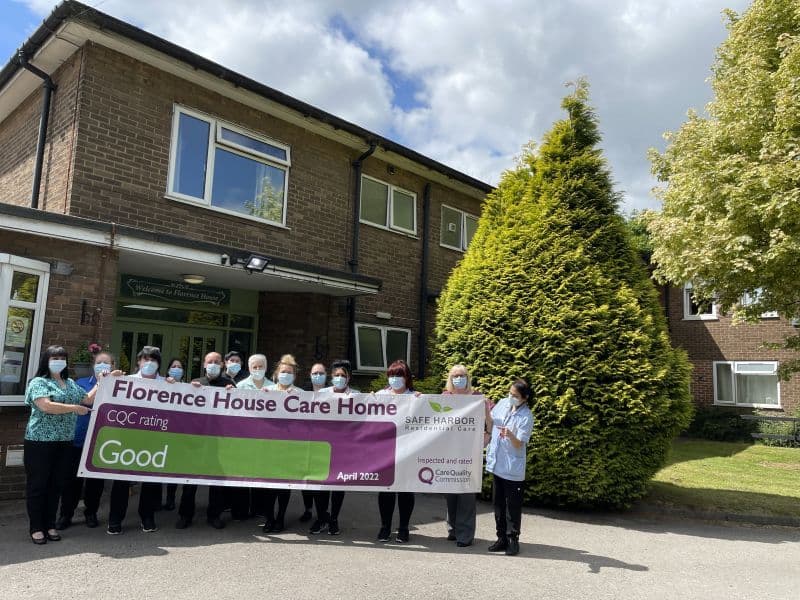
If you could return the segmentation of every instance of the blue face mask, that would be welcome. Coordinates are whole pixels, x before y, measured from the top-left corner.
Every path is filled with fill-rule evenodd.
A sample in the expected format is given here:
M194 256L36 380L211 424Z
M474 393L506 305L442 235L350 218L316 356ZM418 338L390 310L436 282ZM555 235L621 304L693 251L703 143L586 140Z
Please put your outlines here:
M221 365L214 363L210 363L205 366L205 370L208 377L213 379L219 376L221 372Z
M452 383L455 389L465 389L467 384L467 378L464 376L452 376Z
M59 374L65 369L67 365L67 361L64 359L52 359L48 361L48 367L51 374Z
M293 384L295 377L294 373L282 372L278 374L278 383L284 386L289 386Z
M347 378L343 376L333 376L332 381L333 387L340 390L345 389L347 385Z
M405 378L401 376L392 376L388 378L388 382L390 386L393 390L398 390L402 389L406 386L405 382Z
M183 377L184 371L182 368L178 367L171 367L168 372L169 376L176 380L180 380Z
M232 376L236 376L241 370L241 364L234 362L230 362L226 364L227 372Z
M151 376L155 374L158 370L159 364L155 361L147 360L141 365L140 370L141 374L145 376Z
M103 373L107 373L111 371L111 365L105 362L101 362L94 365L94 372L96 377L101 375Z
M323 374L311 374L311 378L312 384L317 385L324 385L326 381L326 376L323 372Z

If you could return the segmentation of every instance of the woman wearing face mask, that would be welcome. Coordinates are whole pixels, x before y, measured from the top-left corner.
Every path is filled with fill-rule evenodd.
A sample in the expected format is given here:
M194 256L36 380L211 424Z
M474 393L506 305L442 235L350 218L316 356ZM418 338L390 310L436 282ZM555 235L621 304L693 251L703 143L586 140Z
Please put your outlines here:
M242 354L236 350L232 350L225 354L225 362L226 368L225 373L237 384L248 377L248 373L243 368L244 362Z
M340 534L338 519L345 495L345 491L320 490L313 492L313 496L317 517L310 530L310 534L319 534L327 527L328 534L334 536ZM356 394L360 392L350 387L350 382L352 370L349 360L337 360L332 363L331 370L331 380L332 386L320 389L318 393L333 393L339 395L349 395ZM330 501L330 514L327 510Z
M409 524L415 501L414 492L380 492L378 498L381 526L378 535L378 542L389 542L391 535L391 528L395 504L397 502L399 514L399 524L395 539L399 543L405 543L409 541ZM385 389L378 392L378 394L405 395L416 394L413 388L413 376L409 367L404 360L396 360L388 367L387 376L389 384Z
M50 346L42 354L35 377L28 383L24 402L31 407L31 412L24 438L24 462L26 474L26 502L30 525L29 532L34 544L41 545L49 541L59 541L61 537L55 527L59 500L70 465L71 447L75 432L76 416L87 415L96 393L96 387L88 394L72 380L68 378L66 350L60 346Z
M64 530L72 525L72 517L82 497L84 504L84 516L87 527L94 528L99 525L97 514L105 481L97 478L82 478L77 476L83 447L87 433L90 417L89 413L77 417L68 476L64 486L61 498L60 515L56 523L56 530ZM76 380L76 384L87 392L92 391L102 378L110 374L115 368L115 359L109 352L101 351L94 356L94 375ZM115 375L121 375L122 371L115 371Z
M248 366L249 376L238 383L236 387L239 389L264 390L268 390L271 384L266 375L268 363L265 355L261 354L254 354L249 357L248 362ZM255 516L261 514L266 503L266 490L263 488L250 488L250 506L249 515Z
M531 388L525 380L519 378L512 385L509 391L509 396L498 402L491 411L491 421L492 425L491 438L486 454L486 471L493 474L493 500L497 535L497 539L489 548L490 553L504 551L508 555L515 555L519 553L519 541L523 495L526 465L526 447L533 430L534 420L528 404L531 397Z
M138 511L141 521L142 532L149 533L157 530L154 516L156 509L161 505L162 491L161 484L152 482L142 482L139 498ZM108 535L118 535L122 533L122 525L127 511L130 492L130 481L114 480L111 490L109 516L109 522L107 530ZM137 355L138 370L132 377L155 380L165 380L159 373L161 366L161 353L159 347L149 346L144 346Z
M265 523L262 529L264 533L281 533L285 528L285 515L292 490L286 489L267 488L265 492L265 507L264 511ZM273 373L274 385L268 388L272 391L278 391L288 393L299 393L303 391L294 385L298 372L298 365L293 355L285 354L280 359ZM277 514L275 510L275 504L276 500L278 505Z
M462 494L446 494L448 541L456 541L457 547L467 547L471 545L474 539L476 524L476 495L472 493L464 493ZM465 366L458 364L451 368L443 394L448 395L458 394L462 395L481 395L472 388L469 374ZM486 416L484 434L484 445L488 444L488 435L486 431L486 424L490 424L490 406L488 400L485 404Z
M327 373L325 365L321 363L316 363L311 367L310 376L310 384L305 387L305 391L320 392L325 386L327 379ZM301 490L301 494L304 506L304 510L299 520L302 522L307 522L311 520L312 516L312 509L314 505L314 500L315 492L311 490ZM325 527L325 523L320 523L319 519L311 526L311 533L320 533L321 529Z
M167 381L174 383L179 383L183 382L185 372L182 360L177 357L171 359L167 364ZM163 506L163 510L170 511L175 509L175 504L177 488L177 484L166 484L166 501Z

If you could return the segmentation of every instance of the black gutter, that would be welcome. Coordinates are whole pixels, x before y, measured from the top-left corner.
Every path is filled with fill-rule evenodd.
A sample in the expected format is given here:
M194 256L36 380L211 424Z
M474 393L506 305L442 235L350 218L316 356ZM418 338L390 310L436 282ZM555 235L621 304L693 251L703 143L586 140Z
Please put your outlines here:
M369 148L356 159L352 163L355 178L354 189L352 224L351 256L348 263L353 274L358 274L360 233L360 204L362 172L363 162L377 150L377 142L370 141ZM357 364L355 332L355 319L357 302L355 297L349 297L348 302L348 356L353 364Z
M48 128L51 99L52 94L57 88L50 75L28 62L27 56L21 49L18 54L18 62L20 66L43 80L43 92L42 103L34 169L31 197L31 208L38 209L44 154Z
M427 307L429 299L428 281L429 271L429 262L430 206L430 199L431 183L426 183L423 193L423 205L422 258L420 282L419 313L418 356L418 378L423 379L425 375L425 371L427 348Z
M381 288L382 280L377 278L319 266L265 254L257 250L242 249L194 239L190 239L171 234L153 232L128 226L69 215L38 210L0 202L0 215L25 218L38 221L89 229L116 236L125 235L148 241L228 255L230 257L244 257L254 254L268 258L270 265L280 267L308 272L317 275L331 277Z
M302 115L361 138L368 143L375 141L384 150L399 155L459 182L486 193L493 191L493 186L469 176L406 147L329 113L248 78L163 39L76 1L66 0L55 8L51 14L23 45L20 50L31 57L63 23L71 19L86 22L96 27L125 37L187 64L199 70L294 110ZM0 91L9 82L19 67L15 56L0 71Z

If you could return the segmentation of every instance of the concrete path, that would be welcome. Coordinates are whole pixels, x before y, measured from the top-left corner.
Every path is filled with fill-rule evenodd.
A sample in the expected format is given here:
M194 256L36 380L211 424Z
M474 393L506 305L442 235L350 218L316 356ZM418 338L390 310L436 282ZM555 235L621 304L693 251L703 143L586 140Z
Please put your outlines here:
M103 526L90 531L81 522L64 532L63 541L39 547L29 542L23 503L7 503L0 507L0 599L42 598L199 599L209 598L354 599L411 598L444 599L641 598L690 599L797 599L800 595L800 530L792 528L731 526L614 515L574 514L546 510L525 513L520 556L489 555L485 549L495 536L490 504L479 502L478 539L473 547L461 549L444 539L444 500L437 496L418 496L410 544L377 544L377 504L375 494L348 494L340 520L342 536L308 536L306 526L298 522L301 502L295 491L289 508L290 532L275 536L262 535L255 520L230 524L219 532L200 522L185 531L174 530L175 513L157 513L159 531L145 535L138 528L133 497L124 536L108 536Z

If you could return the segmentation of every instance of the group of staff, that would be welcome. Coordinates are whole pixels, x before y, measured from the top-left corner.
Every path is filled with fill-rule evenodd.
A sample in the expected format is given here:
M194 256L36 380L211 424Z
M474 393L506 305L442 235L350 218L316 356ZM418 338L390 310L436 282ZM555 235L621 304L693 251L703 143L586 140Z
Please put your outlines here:
M36 375L28 384L24 401L32 408L24 439L24 461L27 479L27 505L32 543L40 545L61 540L60 531L70 527L79 502L83 498L86 527L99 527L98 513L104 480L76 477L89 423L89 413L102 377L123 375L111 353L102 351L94 356L94 375L74 381L68 377L68 354L62 346L49 346L42 354ZM521 378L511 385L508 396L493 405L487 400L484 438L487 471L493 474L493 500L497 539L487 550L512 555L518 554L526 460L526 447L533 429L530 386ZM294 393L304 391L296 385L300 369L293 355L284 354L268 379L266 355L250 355L245 372L243 355L233 350L224 356L212 351L204 357L202 377L192 380L192 385L264 390ZM291 489L210 486L205 520L217 530L226 526L220 515L229 507L233 520L244 520L256 515L264 516L263 533L280 533L286 529L285 517L290 498ZM415 497L413 492L378 492L378 505L381 523L377 538L380 543L392 540L392 525L396 504L400 519L393 539L400 544L408 542ZM339 535L338 517L346 494L342 491L303 491L303 522L312 521L312 507L317 515L308 533ZM472 546L476 527L476 494L446 494L448 539L460 547ZM142 482L138 508L142 532L156 532L155 512L175 509L177 484L168 484L166 502L162 504L162 483ZM182 360L174 357L166 365L166 375L162 375L161 349L147 345L136 355L137 370L133 377L182 382L188 374ZM350 385L352 374L350 361L337 359L331 365L329 386L327 369L320 362L311 366L309 391L358 394ZM120 535L127 510L131 481L112 480L107 534ZM387 370L388 386L378 394L416 395L411 370L404 360L394 361ZM194 519L197 485L183 484L175 528L186 529ZM472 388L469 373L464 365L454 365L449 372L444 394L480 394Z

